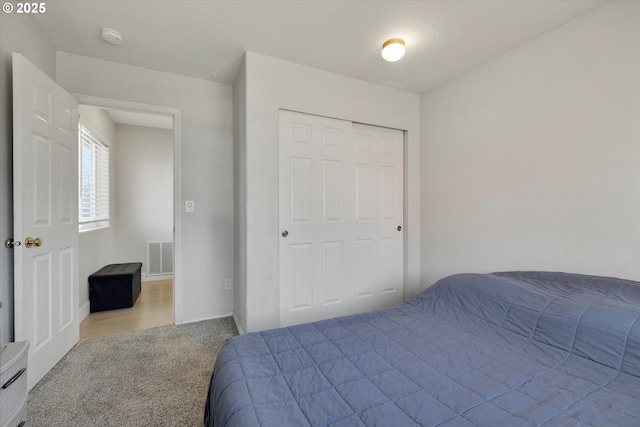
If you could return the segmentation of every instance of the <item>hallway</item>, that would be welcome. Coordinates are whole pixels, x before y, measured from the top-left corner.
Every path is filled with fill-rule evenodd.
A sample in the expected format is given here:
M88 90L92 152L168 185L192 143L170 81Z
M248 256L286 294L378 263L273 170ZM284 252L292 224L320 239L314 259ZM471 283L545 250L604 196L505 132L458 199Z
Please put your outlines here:
M108 311L92 313L81 322L80 329L80 340L95 336L112 334L114 333L146 329L173 323L173 279L155 281L146 281L141 283L141 291L134 307Z

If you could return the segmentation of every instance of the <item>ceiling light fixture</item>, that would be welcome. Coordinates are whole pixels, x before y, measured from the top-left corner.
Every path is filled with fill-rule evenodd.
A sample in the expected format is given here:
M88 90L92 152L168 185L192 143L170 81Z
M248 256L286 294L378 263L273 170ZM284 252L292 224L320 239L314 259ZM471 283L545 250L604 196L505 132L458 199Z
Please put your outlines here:
M101 38L108 43L115 45L122 45L124 39L122 34L118 31L114 29L110 28L101 28Z
M382 46L382 50L381 54L384 59L389 62L393 62L397 61L403 57L405 53L405 43L403 39L397 38L393 38L384 42Z

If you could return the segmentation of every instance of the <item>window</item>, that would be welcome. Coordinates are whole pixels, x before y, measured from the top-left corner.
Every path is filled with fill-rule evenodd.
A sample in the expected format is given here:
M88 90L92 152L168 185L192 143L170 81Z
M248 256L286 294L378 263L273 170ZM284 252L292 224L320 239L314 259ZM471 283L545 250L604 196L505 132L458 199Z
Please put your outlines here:
M108 227L109 223L109 147L101 141L98 136L84 125L79 123L79 225L79 231Z

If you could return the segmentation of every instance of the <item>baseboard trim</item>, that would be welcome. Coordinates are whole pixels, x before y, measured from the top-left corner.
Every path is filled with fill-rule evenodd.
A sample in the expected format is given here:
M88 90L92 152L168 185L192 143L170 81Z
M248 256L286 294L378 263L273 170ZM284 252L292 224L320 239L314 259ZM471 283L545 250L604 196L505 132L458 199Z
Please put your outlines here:
M143 282L152 281L156 281L172 279L174 278L174 274L158 275L153 275L149 276L146 274L142 274L141 277L141 281Z
M184 321L180 323L175 322L174 324L176 325L194 323L209 320L217 319L222 318L230 317L234 314L231 312L230 312L222 314L208 317L194 319L190 319L186 321Z
M235 311L232 316L233 319L237 329L240 335L242 335L245 333L241 326L239 321L238 320Z
M90 313L90 303L91 302L87 301L79 307L79 321L82 322Z

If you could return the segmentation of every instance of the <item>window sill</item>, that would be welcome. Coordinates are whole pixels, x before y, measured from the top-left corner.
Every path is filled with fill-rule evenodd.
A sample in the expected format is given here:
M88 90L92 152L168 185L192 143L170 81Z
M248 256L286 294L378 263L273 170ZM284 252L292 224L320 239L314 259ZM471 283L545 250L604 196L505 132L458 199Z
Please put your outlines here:
M109 228L109 222L110 221L106 220L104 221L100 221L88 223L80 223L79 226L79 232L81 233L98 230L102 229Z

